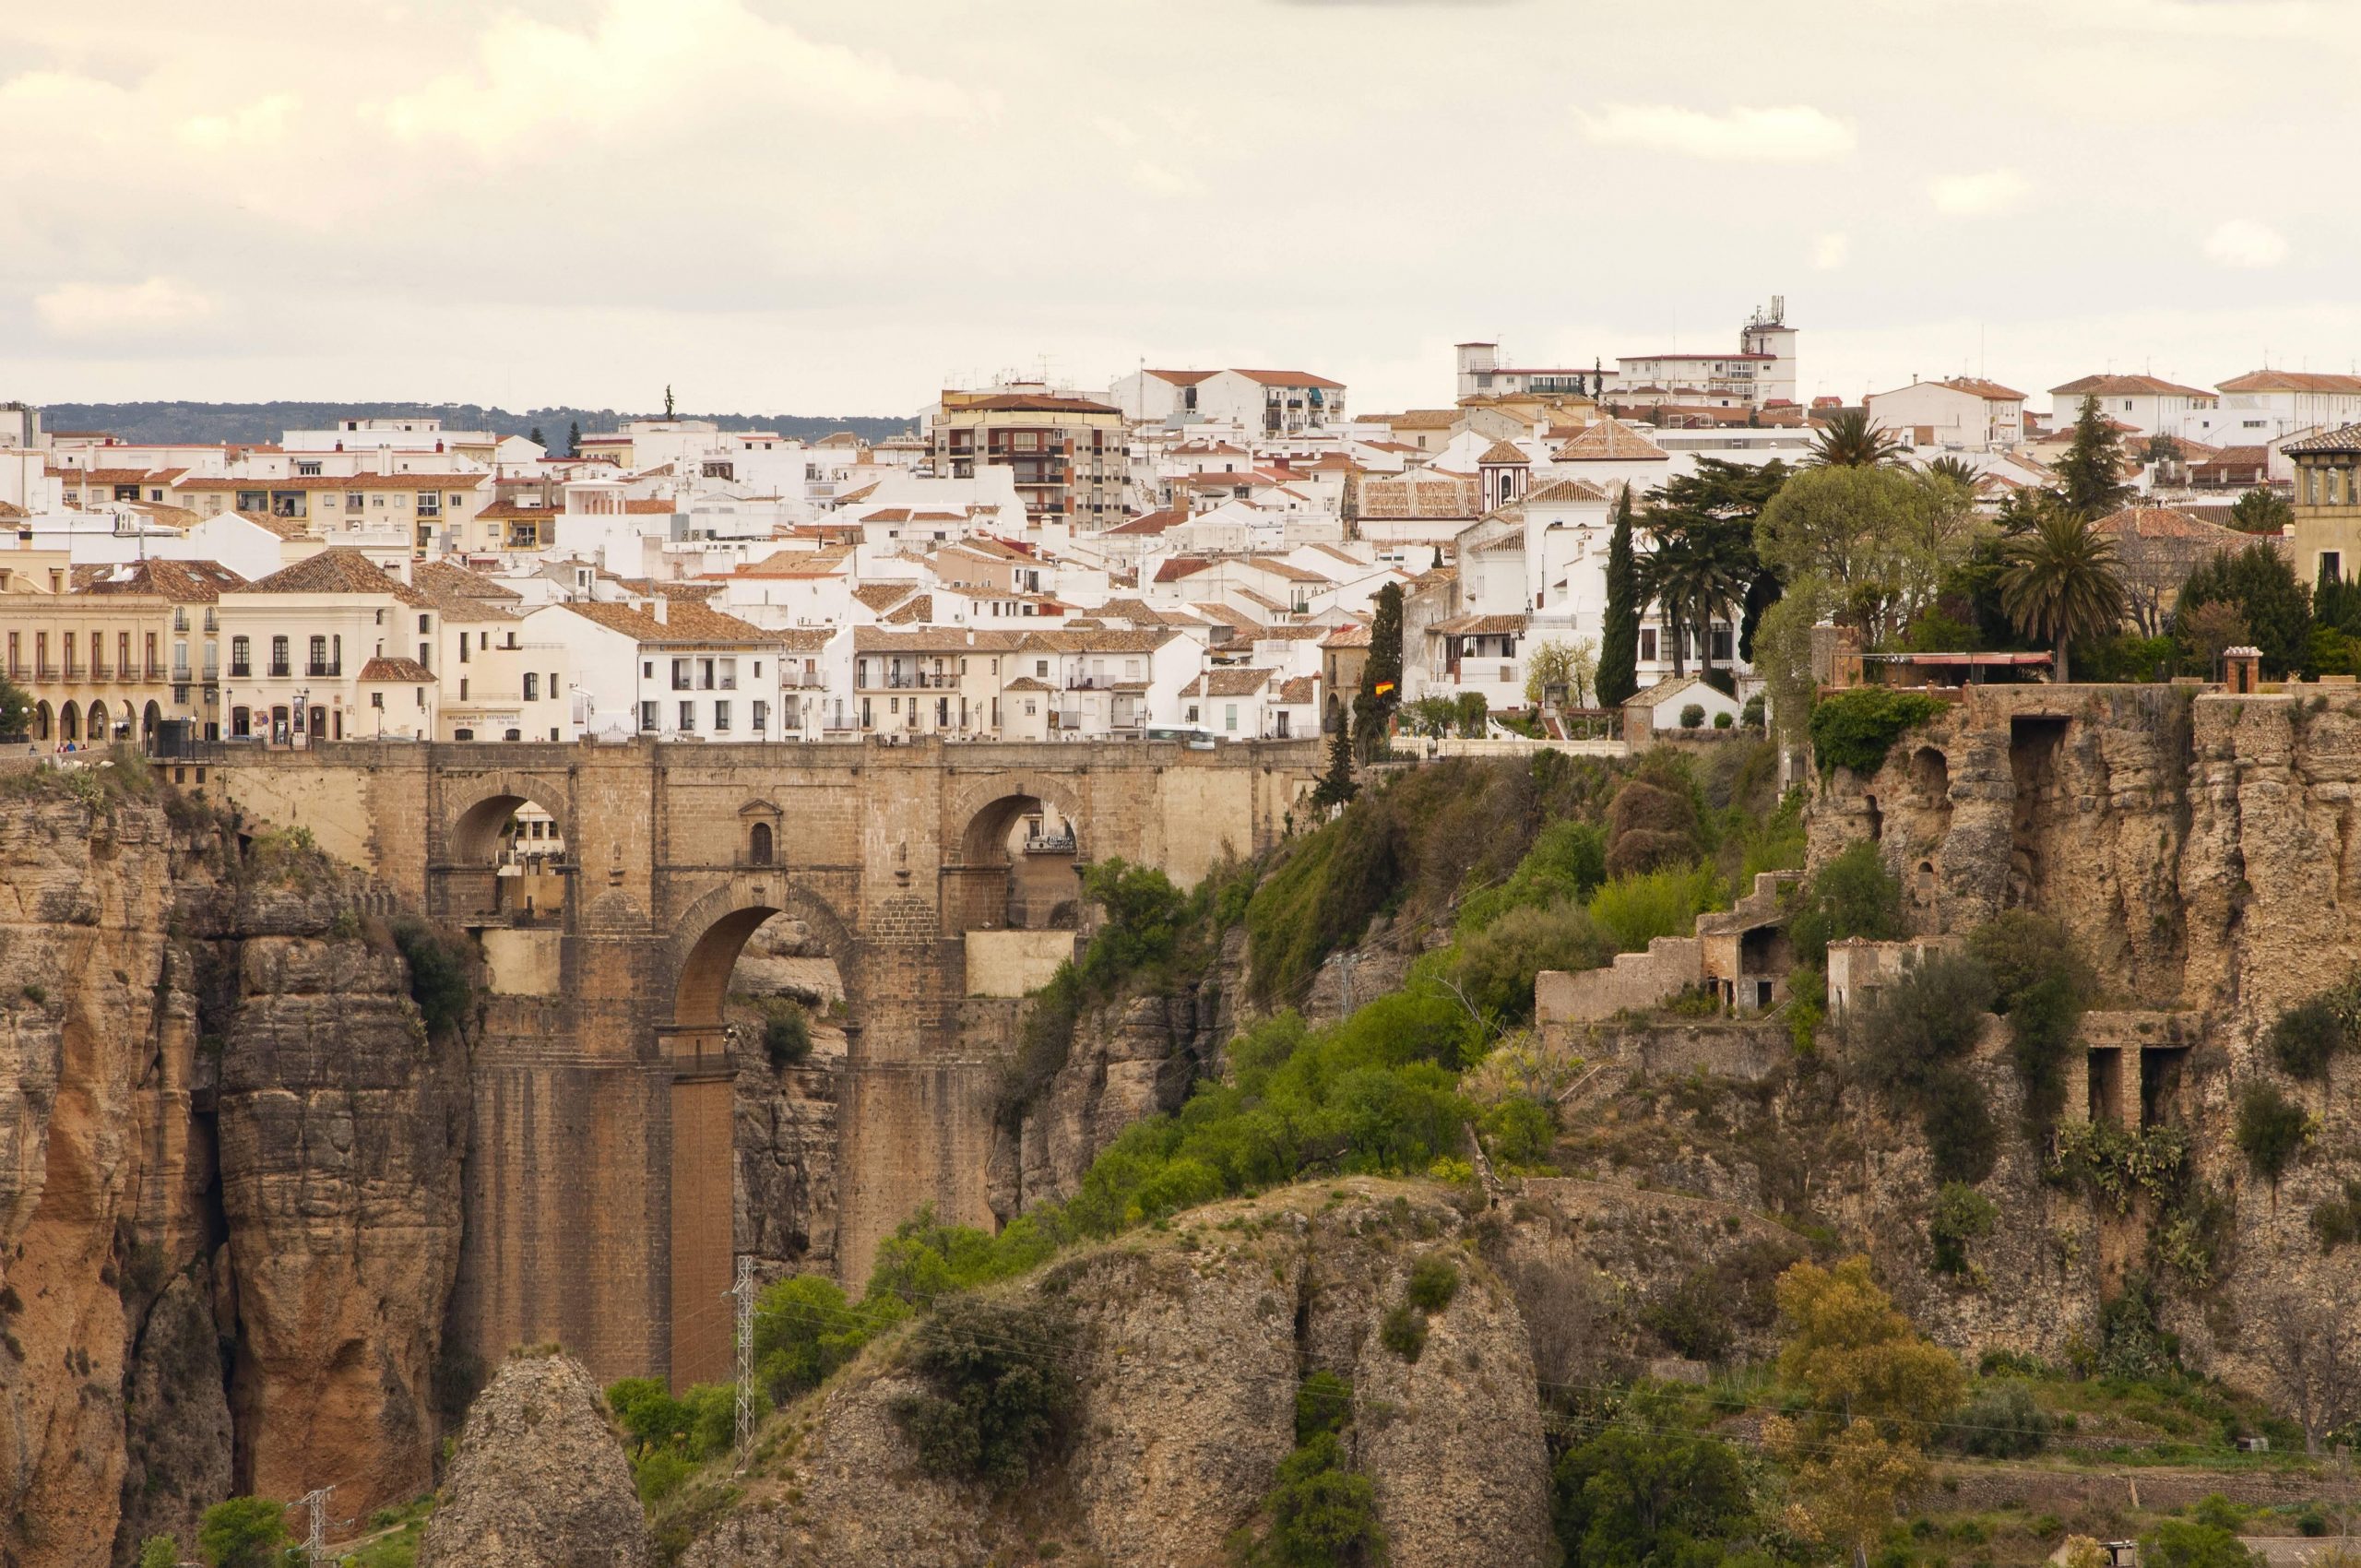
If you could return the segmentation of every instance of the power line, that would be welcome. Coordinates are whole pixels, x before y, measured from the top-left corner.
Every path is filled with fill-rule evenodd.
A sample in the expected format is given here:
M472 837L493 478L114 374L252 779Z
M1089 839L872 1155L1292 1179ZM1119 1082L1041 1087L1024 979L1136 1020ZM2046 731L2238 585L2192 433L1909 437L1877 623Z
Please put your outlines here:
M298 1500L296 1505L308 1510L308 1531L304 1549L308 1568L326 1568L333 1562L326 1543L326 1503L336 1487L331 1486L311 1490Z

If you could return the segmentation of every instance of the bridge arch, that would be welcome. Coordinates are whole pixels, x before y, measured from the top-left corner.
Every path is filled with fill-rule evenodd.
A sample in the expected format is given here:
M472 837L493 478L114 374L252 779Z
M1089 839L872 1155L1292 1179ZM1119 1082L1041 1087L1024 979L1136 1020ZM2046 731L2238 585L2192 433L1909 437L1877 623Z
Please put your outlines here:
M1065 781L1050 775L1026 774L981 779L958 792L945 819L943 909L947 935L980 929L1051 929L1078 923L1079 891L1074 873L1085 861L1088 801Z
M694 901L677 920L665 973L672 979L672 1008L669 1022L675 1029L704 1030L720 1028L731 972L749 938L769 919L784 913L811 924L836 963L848 998L856 995L860 949L851 928L825 896L791 877L787 872L756 867L734 875Z
M536 805L554 821L561 840L570 847L575 845L570 781L542 775L503 771L469 779L463 789L446 787L444 802L443 861L457 865L489 864L499 850L502 828L520 805Z

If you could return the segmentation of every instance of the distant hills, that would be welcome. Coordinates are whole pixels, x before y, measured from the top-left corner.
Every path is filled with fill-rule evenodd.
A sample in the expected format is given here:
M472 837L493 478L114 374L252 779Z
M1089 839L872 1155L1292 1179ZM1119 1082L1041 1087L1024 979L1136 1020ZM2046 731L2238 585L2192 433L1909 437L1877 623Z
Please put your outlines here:
M107 431L133 443L276 443L287 430L324 429L347 418L421 416L440 418L446 428L525 435L540 428L552 450L563 452L570 425L578 424L584 435L614 431L623 421L661 415L564 406L516 411L469 403L433 405L408 402L284 401L241 403L160 400L112 403L53 403L42 406L45 428L51 431ZM682 414L678 417L711 420L722 430L771 429L785 436L814 440L841 431L876 441L913 428L915 418L863 416L833 417L776 414Z

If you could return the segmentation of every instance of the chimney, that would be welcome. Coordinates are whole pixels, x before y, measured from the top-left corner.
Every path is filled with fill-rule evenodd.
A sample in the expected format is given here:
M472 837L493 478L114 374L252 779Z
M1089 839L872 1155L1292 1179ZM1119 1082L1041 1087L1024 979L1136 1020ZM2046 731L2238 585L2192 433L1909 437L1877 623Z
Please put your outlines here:
M669 598L659 593L653 597L650 607L650 612L659 624L669 624Z

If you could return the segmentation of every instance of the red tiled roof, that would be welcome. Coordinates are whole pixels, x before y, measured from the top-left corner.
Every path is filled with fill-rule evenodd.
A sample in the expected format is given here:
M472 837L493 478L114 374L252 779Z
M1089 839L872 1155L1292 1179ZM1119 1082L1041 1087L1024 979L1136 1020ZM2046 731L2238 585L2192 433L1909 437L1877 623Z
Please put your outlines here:
M362 666L358 678L362 683L393 683L424 684L434 684L435 677L424 666L410 659L396 657L373 657Z

